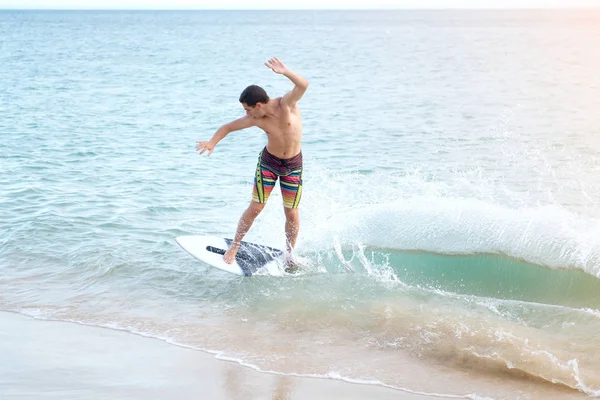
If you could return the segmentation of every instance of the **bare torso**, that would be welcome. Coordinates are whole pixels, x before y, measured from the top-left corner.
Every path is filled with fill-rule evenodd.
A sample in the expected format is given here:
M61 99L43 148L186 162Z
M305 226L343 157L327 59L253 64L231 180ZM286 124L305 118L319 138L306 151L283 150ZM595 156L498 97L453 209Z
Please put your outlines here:
M302 130L302 122L299 108L297 104L290 107L281 103L281 97L270 100L272 107L269 113L256 121L256 125L266 133L267 137L267 148L268 152L282 159L287 159L299 154L301 150Z

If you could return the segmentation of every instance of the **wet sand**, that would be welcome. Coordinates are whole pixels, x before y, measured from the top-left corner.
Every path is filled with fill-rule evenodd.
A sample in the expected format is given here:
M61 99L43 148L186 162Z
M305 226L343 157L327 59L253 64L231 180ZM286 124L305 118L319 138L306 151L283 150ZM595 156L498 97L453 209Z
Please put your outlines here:
M356 384L330 379L294 377L259 372L232 362L222 361L205 352L184 348L159 340L110 329L80 325L75 323L38 320L14 313L0 312L0 398L5 399L237 399L307 400L322 399L408 399L421 400L434 398L377 386Z

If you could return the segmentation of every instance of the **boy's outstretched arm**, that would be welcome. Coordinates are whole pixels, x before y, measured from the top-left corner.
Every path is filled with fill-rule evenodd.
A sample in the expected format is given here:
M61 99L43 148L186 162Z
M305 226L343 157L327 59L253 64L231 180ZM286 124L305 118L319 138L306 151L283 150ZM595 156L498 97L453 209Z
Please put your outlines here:
M292 81L295 84L294 88L283 96L282 102L290 106L292 106L302 98L308 87L308 81L303 77L293 71L277 58L272 58L264 64L278 74L282 74Z
M218 142L221 140L231 132L247 128L256 125L253 117L247 115L223 125L216 131L212 138L208 141L197 141L196 150L201 152L198 154L202 155L204 152L208 151L207 155L210 156Z

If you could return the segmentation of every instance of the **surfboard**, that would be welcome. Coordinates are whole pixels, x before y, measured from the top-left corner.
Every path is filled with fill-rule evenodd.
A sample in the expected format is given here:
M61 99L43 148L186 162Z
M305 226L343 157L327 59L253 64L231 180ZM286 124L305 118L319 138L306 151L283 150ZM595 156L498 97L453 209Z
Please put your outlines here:
M258 244L242 241L235 260L232 264L228 264L223 260L223 256L232 242L232 239L212 236L181 236L176 238L176 242L186 251L194 257L214 267L233 274L245 276L251 276L260 270L276 275L281 273L279 266L283 264L284 253L282 250Z

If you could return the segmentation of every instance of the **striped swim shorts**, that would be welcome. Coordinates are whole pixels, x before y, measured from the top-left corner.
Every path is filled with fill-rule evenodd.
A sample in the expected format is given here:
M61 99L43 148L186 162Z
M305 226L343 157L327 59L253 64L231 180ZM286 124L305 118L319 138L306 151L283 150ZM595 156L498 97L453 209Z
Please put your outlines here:
M284 207L289 208L297 208L300 202L302 191L302 173L303 169L302 156L301 152L297 155L288 159L281 159L269 153L265 147L259 154L257 167L255 175L253 193L253 201L264 204L266 203L278 178L280 179L280 185L283 199Z

